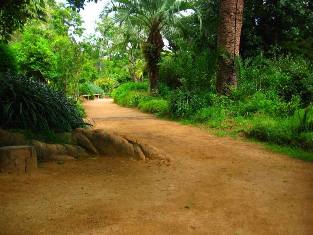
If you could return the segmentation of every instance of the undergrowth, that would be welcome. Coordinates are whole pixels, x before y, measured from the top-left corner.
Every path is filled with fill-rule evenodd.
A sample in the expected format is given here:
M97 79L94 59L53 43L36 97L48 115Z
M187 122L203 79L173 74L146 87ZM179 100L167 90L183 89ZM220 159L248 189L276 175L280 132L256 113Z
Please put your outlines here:
M23 77L7 74L0 74L0 127L7 129L29 129L35 131L49 130L61 132L70 131L76 128L85 126L83 119L83 113L77 109L76 102L68 98L63 94L52 89L48 86L40 82Z
M116 103L126 106L136 107L145 112L150 112L180 120L184 120L185 123L200 124L215 130L220 135L243 136L270 144L274 148L281 149L300 159L313 160L313 153L313 70L312 65L302 58L283 57L275 59L268 59L261 56L238 62L238 88L232 92L231 96L220 96L216 94L214 89L205 90L198 87L193 89L183 84L186 79L181 81L181 85L174 89L169 87L165 83L161 83L159 97L149 96L146 83L126 83L114 90L112 94ZM174 74L170 76L177 78L184 72L180 68L179 72L175 75L176 66L169 70ZM166 64L167 68L172 65L169 60ZM303 157L299 156L304 152Z

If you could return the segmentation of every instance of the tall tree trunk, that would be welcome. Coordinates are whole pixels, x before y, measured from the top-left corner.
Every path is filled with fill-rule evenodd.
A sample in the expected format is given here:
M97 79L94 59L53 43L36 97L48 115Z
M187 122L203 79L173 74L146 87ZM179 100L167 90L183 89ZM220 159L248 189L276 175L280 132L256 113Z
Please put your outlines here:
M160 22L155 22L150 29L150 33L143 50L145 59L147 64L147 68L149 77L150 85L150 94L154 94L158 92L159 72L159 66L158 64L160 60L161 54L164 44L161 33L160 32Z
M217 78L216 88L218 93L224 95L229 95L232 89L237 86L237 81L235 67L235 58L239 55L240 43L241 31L243 20L243 12L244 0L220 0L219 18L218 39L218 46L219 55L218 64L219 68Z

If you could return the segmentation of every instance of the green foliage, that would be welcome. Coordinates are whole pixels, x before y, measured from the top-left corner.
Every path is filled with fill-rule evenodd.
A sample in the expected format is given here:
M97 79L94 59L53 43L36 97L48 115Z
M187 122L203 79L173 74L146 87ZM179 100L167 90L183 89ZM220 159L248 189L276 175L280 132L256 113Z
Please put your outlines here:
M16 73L17 71L17 64L14 53L8 45L4 44L0 44L0 73L10 72L12 73Z
M168 101L160 98L151 98L153 99L145 100L141 101L138 105L138 107L141 111L150 113L154 113L162 116L167 115L169 112L169 106Z
M45 14L44 10L45 4L45 0L13 0L7 1L5 0L0 2L0 41L8 41L15 30L22 28L25 23L30 19L37 18L42 18Z
M203 108L196 112L196 114L192 116L192 120L196 121L197 122L204 123L211 122L211 126L212 125L214 121L214 126L217 126L217 124L222 122L227 116L227 114L226 110L220 107L216 107L213 106L206 108Z
M94 81L94 85L95 84L101 88L103 89L104 93L110 95L113 90L114 89L118 86L118 82L115 80L111 78L107 78L109 77L105 78L100 78Z
M313 38L312 33L313 27L313 23L312 19L313 15L313 5L312 1L295 0L291 1L264 1L253 0L245 2L241 50L244 56L254 56L258 54L262 51L270 54L273 47L280 47L282 54L286 52L296 54L300 54L307 58L312 58Z
M283 145L287 145L300 147L308 150L313 151L313 108L309 108L305 110L299 110L292 116L284 119L280 119L267 116L262 116L254 118L252 127L248 131L248 135L255 138L272 143Z
M78 100L76 103L76 108L78 111L81 117L85 118L87 115L85 110L81 102Z
M12 46L16 54L17 61L20 68L22 74L24 74L28 76L32 76L36 72L42 75L43 79L39 78L37 80L43 80L46 82L55 78L57 74L56 69L57 59L53 51L52 45L48 38L44 34L46 33L41 29L35 26L28 25L26 26L20 41L13 43Z
M74 101L68 99L62 94L53 90L47 86L39 82L22 77L18 77L7 75L0 77L0 122L2 128L28 129L35 130L44 130L69 131L75 128L85 126L81 113L77 109Z
M140 97L145 98L147 95L148 86L147 83L139 83L129 82L123 84L114 90L113 90L112 94L111 94L114 99L115 102L122 105L133 106L137 106L139 102Z
M169 105L168 101L162 98L150 96L148 92L147 93L148 87L148 83L138 83L131 82L123 84L111 92L115 102L123 106L132 107L138 107L141 111L161 115L167 115L169 112Z
M103 89L95 84L88 82L81 84L79 90L80 95L88 95L95 96L93 95L98 94L103 95L104 93Z
M256 113L263 113L272 114L272 115L276 114L279 108L280 102L281 102L277 96L271 97L267 97L265 93L260 92L256 92L256 93L249 97L248 97L244 100L239 100L236 107L238 109L233 111L235 111L237 115L248 116L250 116Z
M120 100L117 100L117 104L118 103L123 106L132 107L136 107L140 104L139 103L148 98L148 93L144 91L138 91L132 90L134 91L129 91L124 95L126 96L122 96Z
M169 107L170 111L175 117L184 118L188 117L193 114L198 110L207 106L211 105L211 94L204 91L195 91L197 90L191 91L178 89L172 93L170 97L170 102Z
M311 63L300 57L280 57L277 59L269 59L262 56L257 57L251 58L245 60L239 64L239 75L238 88L233 95L236 99L243 99L250 96L259 91L265 94L269 97L277 97L288 103L295 102L296 97L300 98L301 107L307 106L313 99L313 68Z
M214 90L215 78L215 72L216 68L215 64L216 58L214 52L209 52L207 49L201 52L191 51L185 51L177 52L177 53L164 56L160 64L160 81L165 84L174 89L181 86L188 90L203 89L204 87L212 91Z

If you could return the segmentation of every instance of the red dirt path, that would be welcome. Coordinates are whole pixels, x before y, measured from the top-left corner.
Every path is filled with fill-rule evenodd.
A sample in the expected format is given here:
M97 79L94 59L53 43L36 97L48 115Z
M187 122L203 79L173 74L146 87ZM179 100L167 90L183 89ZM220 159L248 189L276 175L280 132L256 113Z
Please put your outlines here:
M165 152L170 159L170 164L163 164L155 160L137 161L116 157L67 162L62 165L51 163L42 164L35 175L23 177L0 175L0 234L128 234L217 234L246 235L254 234L313 235L313 164L272 153L255 144L214 136L201 129L159 119L132 109L119 107L110 100L96 100L84 103L89 116L95 123L95 128L105 128L137 137Z

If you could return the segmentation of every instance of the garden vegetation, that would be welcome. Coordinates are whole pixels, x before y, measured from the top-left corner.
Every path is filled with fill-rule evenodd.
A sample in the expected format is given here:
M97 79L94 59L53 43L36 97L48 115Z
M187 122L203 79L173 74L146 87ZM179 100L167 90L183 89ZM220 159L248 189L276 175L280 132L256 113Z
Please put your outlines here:
M0 4L0 40L0 94L1 128L51 129L59 131L67 131L84 125L83 118L84 112L78 100L80 96L85 95L92 97L96 94L112 97L118 105L137 108L141 111L215 129L220 133L243 136L278 145L313 152L313 46L313 1L253 1L215 0L156 0L152 1L130 0L114 0L104 8L97 25L97 36L83 37L82 19L77 11L85 5L84 0L74 1L70 0L65 4L58 4L52 0L42 1L18 1L16 9L12 7L15 1L5 4ZM23 15L20 21L14 19L15 15Z

